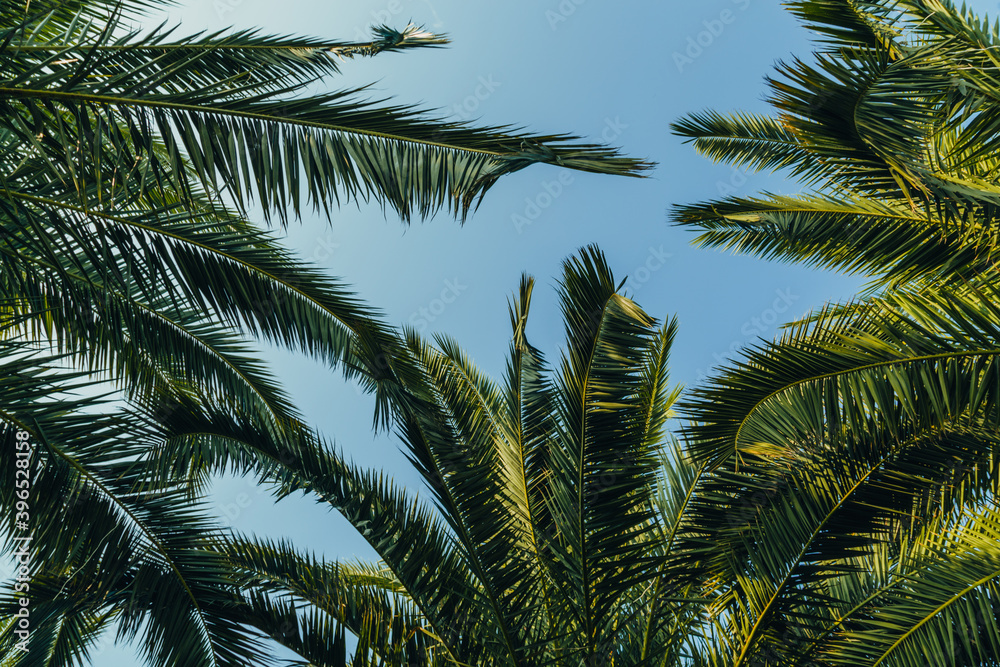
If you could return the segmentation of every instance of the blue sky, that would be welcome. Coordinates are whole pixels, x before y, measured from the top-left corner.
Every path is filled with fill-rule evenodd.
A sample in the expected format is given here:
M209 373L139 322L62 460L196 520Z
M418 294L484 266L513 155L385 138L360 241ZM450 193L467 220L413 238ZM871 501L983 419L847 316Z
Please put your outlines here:
M850 298L862 283L855 278L691 247L693 234L667 224L669 206L728 194L798 191L798 186L767 175L747 174L708 162L669 133L669 123L684 114L704 109L765 111L763 78L777 60L810 53L809 35L776 0L705 0L690 3L578 0L512 0L486 3L451 0L358 0L350 3L310 0L201 0L185 3L165 16L185 32L259 26L269 33L293 33L343 39L362 39L373 22L401 28L411 21L452 37L450 48L392 54L345 63L343 76L328 83L336 88L375 83L370 94L439 109L450 116L491 125L510 123L543 133L568 132L621 146L627 154L656 161L660 166L646 179L613 178L535 166L500 180L464 227L445 216L407 227L375 205L343 208L329 220L311 216L288 229L288 243L331 273L344 279L393 323L408 323L427 333L446 332L458 340L484 370L499 376L510 335L506 302L524 271L537 278L529 336L554 359L561 344L562 329L553 288L563 259L585 244L596 243L604 250L619 277L630 276L633 296L649 313L661 319L677 314L681 329L672 357L673 378L689 386L744 346L774 335L781 324L825 303ZM381 467L416 493L420 485L391 437L371 435L372 402L335 373L303 357L268 349L266 355L307 417L360 465ZM217 483L212 500L223 521L239 530L285 538L333 558L374 558L374 553L341 518L309 499L295 498L276 503L246 480L226 479ZM95 657L95 664L113 667L136 664L131 649L108 646ZM996 14L996 2L971 2L977 11Z

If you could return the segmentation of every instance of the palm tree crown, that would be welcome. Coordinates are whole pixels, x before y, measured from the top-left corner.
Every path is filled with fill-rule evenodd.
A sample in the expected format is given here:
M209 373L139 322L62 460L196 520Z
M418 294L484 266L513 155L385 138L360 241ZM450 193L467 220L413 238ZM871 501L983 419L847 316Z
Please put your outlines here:
M361 639L354 661L385 660L387 664L567 665L588 664L672 664L691 653L696 635L687 630L699 620L694 572L675 567L671 558L698 473L681 455L664 428L678 391L669 389L667 362L676 324L660 325L620 293L600 251L590 247L566 262L560 290L568 348L553 369L525 335L534 281L525 277L510 309L513 336L504 379L499 383L482 374L454 342L442 336L430 345L411 332L407 337L408 373L401 373L406 391L395 404L396 423L408 456L427 484L433 509L411 500L381 477L350 470L336 489L318 472L335 464L313 460L312 488L345 515L383 558L381 564L364 569L381 576L352 579L283 545L247 541L229 549L246 577L246 590L282 591L288 605L303 599L339 620ZM331 594L319 602L289 575L295 570ZM378 592L384 601L351 618L352 600ZM378 630L393 628L394 643ZM308 656L323 665L323 653ZM290 478L288 492L300 484Z
M683 431L689 453L707 469L691 510L690 553L701 551L703 567L722 583L712 607L721 646L712 665L1000 665L997 445L1000 441L997 364L1000 360L1000 294L996 291L997 30L948 2L933 0L873 1L803 0L790 7L822 40L815 61L779 65L770 100L778 115L697 113L675 124L675 130L712 158L760 169L788 169L812 190L795 196L737 197L675 208L678 223L703 229L700 242L872 276L872 288L855 303L830 306L788 327L779 340L759 344L692 393L678 410L692 422Z
M27 655L15 649L17 594L4 598L0 648L15 664L73 664L85 661L95 638L116 620L122 639L136 640L149 664L209 665L250 664L259 658L262 629L281 615L264 598L244 604L226 559L212 550L223 536L202 502L212 462L264 476L299 462L290 452L304 443L323 449L257 356L254 338L299 350L376 388L381 421L387 419L398 342L388 326L346 286L279 247L275 236L247 218L255 202L269 219L285 224L309 205L325 212L345 201L371 199L396 211L404 221L444 209L463 219L499 177L540 161L593 172L638 175L650 165L568 136L534 136L509 128L479 128L437 119L412 108L365 101L360 90L308 95L306 86L337 73L347 59L446 43L445 39L410 26L399 32L382 25L366 44L260 34L254 30L177 38L172 30L133 31L128 22L165 3L145 0L33 0L4 4L0 16L0 348L2 466L16 470L16 433L29 433L32 446L32 510L36 569L31 576L32 644ZM16 487L0 483L5 535L15 535ZM119 391L102 402L94 392Z

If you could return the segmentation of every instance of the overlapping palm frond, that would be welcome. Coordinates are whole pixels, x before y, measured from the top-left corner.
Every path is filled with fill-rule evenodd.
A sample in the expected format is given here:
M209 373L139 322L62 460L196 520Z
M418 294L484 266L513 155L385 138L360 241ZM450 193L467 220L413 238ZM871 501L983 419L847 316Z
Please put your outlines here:
M919 292L902 291L811 317L806 324L789 331L779 342L751 351L747 359L692 394L688 412L699 424L690 432L699 434L694 453L714 467L753 448L759 442L794 442L793 429L824 434L819 440L832 447L842 428L859 429L873 425L866 421L881 413L886 421L911 423L915 429L944 423L971 410L992 410L990 366L997 351L998 295L995 287L969 287ZM831 404L827 410L813 401L810 392L824 392Z
M329 566L295 552L290 546L242 538L221 540L210 549L224 556L245 595L240 618L247 624L318 664L334 664L345 648L336 633L351 632L359 642L353 661L392 659L400 650L419 664L436 664L443 656L481 652L490 630L484 626L472 633L472 623L454 619L475 619L482 600L454 545L450 531L427 509L411 500L384 475L364 472L349 464L307 429L286 430L274 438L264 420L233 416L225 410L201 413L177 410L166 423L173 433L148 463L166 479L184 479L196 486L208 473L226 470L259 475L262 483L276 483L279 496L302 490L337 509L372 545L386 563L376 568Z
M40 340L54 340L89 369L101 369L131 391L156 391L175 401L179 382L244 386L237 400L255 400L280 419L295 416L225 329L237 328L256 337L306 351L378 388L391 375L392 341L386 326L344 286L292 256L242 216L256 196L267 214L297 215L303 197L326 209L344 198L369 196L397 208L405 219L413 209L428 215L442 205L469 205L497 176L539 160L594 171L636 173L646 166L601 147L552 148L542 139L431 121L413 110L364 103L348 92L310 97L302 87L338 70L342 59L441 44L447 40L410 26L399 32L381 25L368 43L331 42L307 38L263 36L253 31L175 38L170 30L134 31L123 26L159 2L33 2L5 14L0 32L0 186L0 218L5 230L4 295L14 312L46 313L39 321L24 324ZM480 180L488 170L490 176L468 191L453 184ZM380 415L388 409L384 391L378 401ZM194 353L202 363L177 362Z
M997 113L989 90L995 77L996 30L946 1L803 0L790 7L822 40L814 63L780 65L778 78L770 81L775 118L707 112L683 119L674 129L714 159L766 170L786 169L812 189L804 194L737 197L675 208L677 222L703 230L699 243L872 276L874 288L856 303L831 305L789 326L779 340L754 347L691 393L680 412L692 421L682 431L687 450L705 470L680 537L680 559L713 578L712 629L703 645L706 665L992 665L1000 662L995 603L1000 550L991 536L995 526L1000 420L996 366L1000 352L1000 295L996 288L996 153L991 132Z
M244 538L239 538L221 543L220 548L234 568L244 599L247 618L255 627L266 630L313 665L336 665L419 664L426 659L436 642L425 630L419 612L406 595L404 588L387 569L360 565L332 564L298 553L290 544ZM350 660L346 640L347 631L358 640Z
M695 390L682 411L693 420L684 435L693 456L712 471L704 477L684 538L688 560L700 560L724 587L714 603L722 626L717 664L872 664L915 665L928 656L936 656L934 664L994 664L999 654L991 647L997 632L994 615L981 616L992 604L998 573L988 569L1000 550L981 535L990 530L996 503L1000 419L996 365L1000 357L1000 297L995 288L965 286L898 292L818 313L777 340L750 351L745 360L720 372L707 386Z
M667 361L677 324L659 325L619 291L601 252L590 247L566 262L561 293L569 343L561 368L553 372L525 334L534 282L525 277L510 309L513 337L505 382L499 384L481 373L453 340L439 336L432 345L409 331L397 359L399 391L392 396L393 418L407 454L426 482L433 506L413 500L382 475L363 472L343 460L306 428L286 429L274 437L261 416L235 417L223 411L178 410L163 423L172 435L147 463L166 480L185 480L195 489L209 471L249 471L277 484L281 495L304 491L337 509L372 546L382 560L374 566L333 565L296 551L291 545L240 537L219 540L212 549L230 564L242 596L237 616L251 628L284 644L314 664L535 665L611 660L628 664L654 664L693 653L704 602L697 569L678 557L680 536L700 473L663 430L678 392L669 386ZM345 652L345 632L359 642L352 656Z
M98 639L115 623L120 641L135 644L147 664L224 665L273 664L265 639L277 641L315 664L344 665L346 631L359 639L354 663L432 658L442 651L442 642L428 632L428 621L474 597L447 537L430 516L377 476L361 473L334 454L316 435L296 421L276 424L273 415L194 393L169 406L132 403L126 413L110 403L103 413L90 395L71 401L62 392L94 392L96 381L54 365L69 360L40 358L30 344L4 338L5 363L1 411L7 423L2 458L10 477L2 486L5 558L21 543L11 537L30 535L30 570L5 583L0 605L5 621L0 628L0 665L85 664ZM303 489L336 506L356 525L403 538L379 547L397 562L408 563L399 581L390 571L327 565L293 552L289 546L227 535L215 522L203 500L208 475L226 470L255 475L282 494ZM30 531L17 524L15 430L27 432L32 449L29 482ZM15 624L24 597L30 600L31 630L27 644L22 644ZM445 592L411 598L404 594L403 584Z
M525 278L510 311L514 333L506 381L499 385L480 373L454 342L442 337L432 346L411 332L401 347L393 414L407 452L426 480L437 511L407 498L389 479L352 467L300 422L191 390L166 411L154 403L139 404L107 434L80 418L62 431L38 424L49 442L64 443L58 479L39 472L34 484L55 491L39 516L90 513L101 520L73 522L78 531L54 527L46 534L31 581L40 626L32 659L80 660L108 621L118 622L124 640L144 632L143 648L149 664L238 664L267 637L293 650L311 664L577 664L581 659L653 664L693 653L703 601L696 569L676 556L700 474L663 431L678 390L670 390L666 364L677 325L660 326L619 291L602 255L592 247L566 263L562 295L569 347L558 372L551 371L525 334L533 282ZM329 564L296 550L288 544L220 534L197 508L209 475L223 471L255 475L284 495L302 490L335 507L357 528L383 560L376 566ZM111 455L105 448L108 436L128 441ZM167 566L150 572L146 558ZM347 649L348 633L358 642L352 654ZM188 605L192 612L161 617ZM9 633L5 649L17 659ZM11 614L16 600L8 596L5 609Z
M38 523L36 566L30 576L34 630L29 654L20 654L10 622L18 597L4 597L0 634L1 664L84 664L97 639L113 624L120 640L136 642L148 664L219 665L268 663L262 639L274 638L316 663L343 664L345 631L360 638L354 661L428 658L485 642L473 634L453 639L440 622L445 610L478 605L478 592L459 566L447 529L384 480L351 468L310 430L254 352L253 338L302 351L378 390L376 420L386 423L410 364L394 331L344 285L291 254L245 215L255 201L282 223L299 215L306 204L325 210L351 199L374 199L408 219L445 208L462 217L500 176L539 161L600 173L640 174L648 164L566 136L533 136L508 128L479 128L435 119L415 109L362 100L363 90L311 95L305 89L352 58L444 44L448 40L411 25L401 30L378 25L370 42L343 42L241 31L178 37L175 29L134 30L132 22L169 2L134 0L33 0L0 10L0 383L10 384L0 403L5 439L21 427L36 445L33 511ZM282 546L226 538L201 503L212 473L233 469L276 483L279 493L305 489L336 505L359 526L366 521L403 539L386 551L386 562L407 562L416 549L438 564L396 573L399 584L441 592L409 596L373 589L342 610L329 600L274 593L292 567L307 565L334 587L339 574ZM12 486L0 495L6 518L16 516ZM2 455L13 471L14 450L5 442ZM101 403L93 396L105 390L119 403ZM295 632L273 636L295 618ZM394 615L388 632L379 613ZM299 617L305 601L317 607Z
M499 384L482 374L452 340L440 336L432 345L408 333L409 373L400 376L406 391L394 397L394 413L405 451L425 480L443 531L437 538L420 510L405 510L389 491L367 486L363 493L324 490L334 475L315 476L307 485L340 509L374 547L418 611L426 632L441 644L431 656L445 664L525 665L612 661L623 664L651 664L688 652L700 597L691 568L670 559L674 540L687 515L686 506L698 473L670 443L663 429L677 392L669 390L667 360L676 324L660 326L619 291L600 251L590 247L566 262L561 291L569 347L559 370L554 373L524 335L534 282L525 278L510 310L514 333L505 383ZM366 513L354 511L352 496L364 495ZM442 579L445 566L456 569Z
M997 92L1000 87L995 51L999 43L995 29L949 2L917 0L898 2L827 0L791 2L792 11L823 38L813 64L798 60L778 66L778 77L769 80L776 117L709 112L694 114L674 124L674 130L711 158L760 170L786 169L813 190L803 195L732 198L676 207L672 214L678 224L703 229L699 243L857 272L896 284L924 276L971 279L995 263L998 195Z
M204 551L208 539L219 531L203 505L191 496L183 480L150 486L141 459L164 436L162 426L140 412L127 413L107 403L103 412L93 396L95 383L65 366L67 359L42 356L21 340L3 340L3 446L0 452L5 471L0 500L5 519L2 527L5 562L19 549L29 555L18 558L17 576L4 582L2 609L5 620L0 643L3 665L81 664L99 637L115 619L122 637L134 640L149 664L244 664L260 652L260 642L226 614L236 590L226 584L221 560ZM30 600L29 634L18 635L22 599Z

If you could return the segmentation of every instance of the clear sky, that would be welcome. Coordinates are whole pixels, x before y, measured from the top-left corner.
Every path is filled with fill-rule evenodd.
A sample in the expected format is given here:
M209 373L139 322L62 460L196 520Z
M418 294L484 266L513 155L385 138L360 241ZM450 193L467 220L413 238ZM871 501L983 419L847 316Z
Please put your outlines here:
M729 193L750 195L763 188L779 192L797 192L798 186L765 175L743 174L701 158L669 133L669 123L686 113L704 109L765 111L763 78L777 60L810 53L809 35L776 0L702 0L698 2L600 2L596 0L508 0L504 2L464 2L457 0L191 0L165 17L183 33L258 26L270 33L293 33L341 39L364 39L373 22L401 28L411 21L453 38L450 48L414 51L345 63L343 77L328 82L335 89L375 82L371 95L440 109L457 118L479 119L486 125L513 123L543 133L569 132L619 145L629 154L660 163L648 179L615 178L534 166L499 181L464 227L445 216L406 227L374 205L345 208L328 220L312 216L289 228L288 242L334 275L342 277L392 322L453 335L484 370L499 376L510 335L506 304L523 270L537 277L529 337L554 360L563 334L553 288L563 259L585 244L596 243L605 251L618 277L631 276L633 297L652 315L662 319L677 313L681 329L672 357L673 379L689 386L741 347L774 335L779 325L827 302L848 299L862 283L859 279L691 247L692 233L667 224L667 207ZM266 355L305 415L351 457L365 466L380 466L416 493L420 485L391 437L371 435L372 402L334 373L303 357L269 350ZM286 538L332 558L374 558L374 553L344 520L310 499L292 498L277 504L246 481L227 479L217 483L213 499L222 520L239 530ZM108 646L102 649L93 664L114 667L136 664L131 649ZM995 15L995 1L975 0L971 7Z

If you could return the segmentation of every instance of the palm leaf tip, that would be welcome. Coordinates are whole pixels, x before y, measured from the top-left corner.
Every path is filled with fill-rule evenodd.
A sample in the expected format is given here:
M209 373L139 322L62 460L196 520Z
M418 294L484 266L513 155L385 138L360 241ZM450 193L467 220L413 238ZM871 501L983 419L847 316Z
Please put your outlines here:
M375 42L379 51L397 51L405 48L422 47L436 48L450 43L450 39L444 34L437 34L426 30L421 26L410 23L402 31L398 31L384 24L372 27L372 31Z
M515 161L525 158L531 162L539 162L593 173L645 178L647 173L658 165L652 161L623 156L620 148L607 145L587 144L572 144L554 147L540 143L529 147L522 146L520 152L507 159ZM577 137L566 137L553 138L558 141L575 141Z

